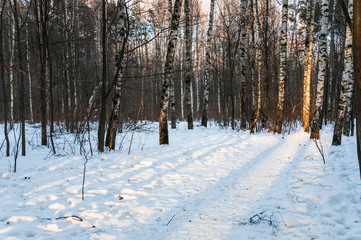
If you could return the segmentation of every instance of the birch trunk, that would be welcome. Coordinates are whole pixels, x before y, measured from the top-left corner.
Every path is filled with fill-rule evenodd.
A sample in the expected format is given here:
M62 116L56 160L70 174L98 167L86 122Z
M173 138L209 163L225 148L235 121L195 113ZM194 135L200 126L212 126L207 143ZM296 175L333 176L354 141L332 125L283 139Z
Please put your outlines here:
M319 139L319 131L322 123L322 119L321 115L322 111L323 95L324 83L327 70L326 68L327 60L327 44L328 24L329 0L323 0L322 5L322 14L321 29L319 35L319 64L317 86L315 109L311 131L311 138Z
M196 112L198 113L200 109L200 102L199 85L199 21L198 17L197 17L195 29L196 33L196 37L195 42L196 40L196 46L195 50L196 58L195 78L196 96Z
M31 57L31 53L29 47L29 36L28 23L26 23L26 37L27 59L27 72L29 88L29 104L30 118L30 122L32 123L34 122L33 109L33 105L32 100L33 102L32 95L32 80L30 68Z
M201 122L202 126L207 127L208 117L209 94L209 89L210 73L209 75L210 67L210 54L211 50L212 32L213 26L214 10L215 0L211 0L210 5L209 25L208 27L207 38L206 55L205 70L204 91L204 96L203 107L202 118Z
M351 117L352 108L352 103L354 88L354 72L353 57L351 51L350 61L349 59L350 64L348 65L350 65L347 70L348 77L348 81L345 90L345 99L346 105L344 119L344 124L343 133L346 137L350 135L350 122L354 120ZM350 48L352 52L352 50L352 33L350 29L351 28L347 28L346 37L346 48ZM353 0L349 0L348 10L351 21L353 20Z
M10 65L9 72L10 92L10 117L9 122L10 120L10 129L14 128L13 127L14 119L14 76L15 48L15 25L14 18L13 14L11 14L10 21L11 21L10 26L10 39L11 37L10 46L11 50L10 51Z
M114 88L114 92L112 104L111 114L109 120L106 138L105 146L111 149L115 149L115 143L117 131L119 129L120 121L120 111L119 113L122 90L122 86L123 82L122 80L123 74L122 60L123 60L125 46L127 41L127 29L126 25L127 21L126 16L126 5L125 0L118 0L117 3L116 28L117 38L117 42L116 49L117 47L116 62L116 67L115 71L117 75L115 76L116 80Z
M256 18L258 29L258 36L256 52L256 56L255 61L257 60L258 64L256 84L257 84L257 94L257 98L255 95L253 106L255 110L254 111L254 115L250 130L252 134L253 133L260 115L261 103L261 80L262 60L261 50L260 48L262 40L261 37L261 24L259 19L258 4L258 0L255 0ZM256 64L256 62L253 63Z
M173 75L169 80L170 87L169 88L169 101L171 113L171 128L174 129L176 128L176 115L175 96L175 89L174 76L174 72ZM172 28L171 23L172 25L172 0L168 0L169 27L170 29ZM179 34L177 30L175 34Z
M174 7L174 11L172 15L171 28L170 28L165 66L163 84L162 88L160 116L159 124L160 132L160 140L159 138L160 145L165 144L169 144L168 129L167 121L168 103L168 92L170 84L173 80L174 76L173 68L175 52L176 45L178 40L177 36L180 16L181 14L181 10L182 0L175 0Z
M328 88L329 86L328 93L329 91L327 102L328 100L328 104L327 115L330 121L332 120L334 115L333 113L334 107L333 109L334 100L333 96L334 90L335 81L336 77L335 72L335 32L334 26L335 18L335 12L337 1L335 0L331 0L331 5L330 14L332 9L332 20L330 24L331 34L330 32L331 37L330 46L330 50L329 71L329 83Z
M247 33L246 24L246 19L248 0L241 0L241 31L240 52L240 70L241 92L241 129L245 129L247 124L246 125L247 120L246 105L246 60L245 56L246 52L245 49Z
M315 11L314 2L313 0L307 0L307 24L306 29L305 52L304 68L303 91L303 123L304 131L308 133L310 126L310 109L311 97L310 93L311 81L312 57L313 41L314 19L314 15Z
M287 33L288 11L288 0L283 0L282 13L281 39L280 44L280 70L278 93L277 111L276 116L276 121L275 132L277 133L281 133L282 129L283 118L284 104L284 95L285 79L286 75L287 53Z
M332 145L340 145L342 136L342 129L344 122L346 108L348 107L352 108L351 103L347 104L349 100L351 102L353 86L353 73L352 50L352 34L349 26L347 26L346 35L345 47L344 66L341 83L340 100L339 99L338 111L335 125L333 138ZM349 7L349 12L352 13L353 2L354 1L350 0Z

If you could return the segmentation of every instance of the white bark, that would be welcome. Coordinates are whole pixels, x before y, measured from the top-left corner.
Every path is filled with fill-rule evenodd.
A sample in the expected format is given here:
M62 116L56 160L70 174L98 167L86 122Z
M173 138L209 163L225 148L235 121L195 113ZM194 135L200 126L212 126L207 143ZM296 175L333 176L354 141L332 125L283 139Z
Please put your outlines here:
M282 129L283 118L284 104L284 90L286 73L287 57L287 33L288 11L288 0L283 0L282 13L281 39L280 44L280 70L278 93L278 101L277 105L276 122L275 132L280 133L281 133Z
M319 132L322 122L321 114L322 112L323 95L324 83L327 70L326 67L328 54L327 56L327 44L328 24L329 0L323 0L322 5L322 12L321 29L319 33L319 63L318 76L317 87L316 100L314 116L311 132L311 138L319 139Z
M241 128L246 128L246 123L247 119L246 118L247 114L246 113L246 57L245 59L246 52L245 48L246 44L247 31L246 24L246 19L248 0L241 0L241 31L240 52L240 70L241 92Z
M34 122L33 114L32 91L32 79L30 69L31 55L29 47L29 38L28 23L26 23L26 39L27 57L27 72L29 87L29 103L30 117L30 121L33 122Z
M11 13L10 21L11 19L10 34L10 39L11 37L10 44L10 49L11 47L10 54L10 64L9 72L10 92L10 128L14 127L13 126L14 120L14 77L15 57L15 23L13 15Z
M203 111L202 116L202 125L207 128L208 115L209 95L209 89L210 73L209 75L210 67L210 54L211 50L212 32L213 26L214 10L215 0L211 0L210 5L209 25L208 27L207 38L206 55L205 70L204 91Z

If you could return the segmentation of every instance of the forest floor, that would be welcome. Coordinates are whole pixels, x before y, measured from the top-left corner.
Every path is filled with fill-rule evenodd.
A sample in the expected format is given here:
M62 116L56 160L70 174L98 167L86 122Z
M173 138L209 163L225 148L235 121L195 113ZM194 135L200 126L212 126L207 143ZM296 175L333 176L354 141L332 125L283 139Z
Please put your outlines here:
M321 139L326 165L315 143L301 130L293 130L290 135L277 135L262 132L250 135L248 131L234 131L214 124L208 129L196 125L194 130L188 132L186 123L180 122L175 130L170 130L170 145L158 146L158 123L143 124L141 130L135 132L130 155L128 151L131 135L129 131L118 136L118 150L90 156L88 149L89 145L84 143L83 147L89 158L86 168L85 193L82 201L83 167L86 158L80 154L79 139L87 139L87 135L79 136L57 132L55 140L57 155L52 154L50 148L39 146L40 130L39 125L27 125L27 156L17 158L17 173L10 172L14 164L14 156L4 158L4 144L0 150L0 239L79 239L124 239L128 240L169 239L278 239L351 239L361 239L361 184L358 168L355 137L343 137L341 146L331 146L333 130L331 125L323 127ZM91 133L92 148L96 148L96 127ZM3 140L3 125L1 125L0 135Z

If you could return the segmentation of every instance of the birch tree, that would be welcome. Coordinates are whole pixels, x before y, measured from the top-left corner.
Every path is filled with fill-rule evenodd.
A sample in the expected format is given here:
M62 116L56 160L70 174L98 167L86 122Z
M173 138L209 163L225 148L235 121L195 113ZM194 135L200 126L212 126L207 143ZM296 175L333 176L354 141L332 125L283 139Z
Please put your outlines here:
M211 62L210 64L211 50L212 34L214 15L214 10L215 0L211 0L210 5L209 26L208 25L207 40L206 52L205 69L204 90L203 109L202 116L202 120L201 122L202 126L207 127L208 118L209 98L209 94L210 68Z
M261 45L261 25L259 15L258 4L258 0L255 0L256 20L258 29L258 33L257 34L258 36L257 40L255 39L256 37L254 34L254 29L252 33L255 42L256 40L257 44L255 51L254 68L256 67L256 60L257 62L257 76L253 76L254 80L253 85L253 113L252 120L250 126L250 132L253 133L260 114L261 102L261 80L262 60L262 56L260 47ZM253 6L252 9L252 21L254 21L253 10ZM257 90L257 95L256 92L256 88Z
M241 93L241 128L244 129L246 128L247 117L246 110L246 57L245 59L246 52L245 48L246 44L247 31L246 24L246 16L247 10L248 0L241 0L241 31L240 52L240 71Z
M193 116L191 100L191 95L192 73L192 29L190 13L190 7L189 0L185 0L184 9L185 13L186 29L185 33L186 41L186 90L185 95L186 101L187 115L188 129L193 129Z
M174 75L173 68L175 53L175 49L177 44L178 38L177 34L178 34L179 21L181 13L182 0L175 0L174 6L174 10L172 16L171 26L168 39L167 55L166 56L163 84L162 88L161 101L160 118L159 123L160 139L159 141L160 145L165 144L169 144L168 127L167 121L168 105L168 94L170 82L173 81Z
M324 87L324 83L327 70L326 66L327 62L327 44L328 22L329 0L323 0L322 5L322 12L321 29L319 33L319 60L318 69L317 88L316 99L315 110L311 130L311 138L319 139L319 132L322 122L322 115L321 117L322 110Z
M276 116L276 121L275 132L277 133L281 133L282 129L283 118L284 104L284 99L285 89L284 91L286 74L287 54L287 33L288 11L288 0L283 0L282 11L282 22L281 29L280 52L280 65L278 93L277 111Z
M353 100L352 102L353 97L354 87L354 69L352 51L352 34L351 30L348 26L346 32L346 44L345 48L350 49L351 53L349 57L349 64L345 70L347 71L347 77L348 81L346 86L345 89L345 107L344 122L343 133L346 137L350 135L350 122L354 120L350 118L352 117L351 116L353 105ZM351 21L353 20L353 0L349 0L348 11Z
M302 113L304 131L308 133L310 125L310 111L311 95L310 91L311 83L312 56L313 42L314 18L315 9L313 0L307 0L307 11L306 20L307 24L306 28L305 49L304 69L303 88L303 115Z
M113 97L111 113L109 119L105 146L110 149L114 149L115 147L116 134L120 124L120 114L119 112L121 99L123 79L123 62L124 52L127 40L127 22L126 5L125 0L117 0L116 27L116 60L116 68L115 70L116 74L115 78L116 80L114 88L114 93Z
M334 130L332 145L340 145L342 136L342 129L345 121L344 120L346 117L346 109L350 107L350 112L352 107L351 101L354 81L353 79L352 44L352 35L350 27L347 24L346 29L345 54L344 57L344 67L342 75L341 86L340 97ZM348 8L349 8L350 17L352 17L353 7L353 2L354 1L350 0Z

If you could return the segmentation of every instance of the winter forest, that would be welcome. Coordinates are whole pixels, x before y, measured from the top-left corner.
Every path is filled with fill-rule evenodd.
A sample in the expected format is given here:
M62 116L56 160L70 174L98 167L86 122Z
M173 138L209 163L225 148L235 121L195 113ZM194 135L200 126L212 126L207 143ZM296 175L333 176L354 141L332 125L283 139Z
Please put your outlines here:
M361 232L361 101L361 2L351 0L37 0L0 0L0 201L0 239L285 239L359 239Z

